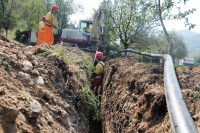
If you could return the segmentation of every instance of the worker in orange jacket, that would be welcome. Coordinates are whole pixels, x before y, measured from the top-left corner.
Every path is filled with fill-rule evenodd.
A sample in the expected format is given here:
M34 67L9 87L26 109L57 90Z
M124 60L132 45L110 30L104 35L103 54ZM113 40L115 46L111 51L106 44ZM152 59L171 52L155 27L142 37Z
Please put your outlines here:
M45 17L46 17L45 24L44 32L45 30L44 37L44 43L48 44L49 45L53 45L54 39L53 28L55 28L60 29L55 25L54 20L54 15L59 11L59 7L55 5L53 5L52 8L52 10L47 13Z
M96 52L95 59L95 60L97 63L95 67L95 72L94 70L93 75L91 81L92 81L91 84L91 90L93 90L95 94L96 95L100 96L102 92L101 87L100 87L102 83L104 74L104 66L105 66L102 60L103 60L103 53L101 52Z
M38 31L38 36L37 45L45 44L44 43L44 34L45 22L46 18L44 15L42 18L42 21L40 21Z

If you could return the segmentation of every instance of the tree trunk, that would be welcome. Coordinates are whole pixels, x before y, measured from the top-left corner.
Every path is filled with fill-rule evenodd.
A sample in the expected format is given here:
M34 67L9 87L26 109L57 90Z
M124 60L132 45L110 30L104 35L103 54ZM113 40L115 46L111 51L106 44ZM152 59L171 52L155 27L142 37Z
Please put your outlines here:
M172 49L173 43L167 31L163 21L161 9L160 2L160 0L158 0L158 7L159 15L162 27L166 38L169 45L168 50L168 54L171 55L172 55Z
M128 44L124 44L126 50L127 48L128 50ZM125 56L127 56L127 51L125 51Z
M6 37L8 40L8 29L5 29L6 33Z

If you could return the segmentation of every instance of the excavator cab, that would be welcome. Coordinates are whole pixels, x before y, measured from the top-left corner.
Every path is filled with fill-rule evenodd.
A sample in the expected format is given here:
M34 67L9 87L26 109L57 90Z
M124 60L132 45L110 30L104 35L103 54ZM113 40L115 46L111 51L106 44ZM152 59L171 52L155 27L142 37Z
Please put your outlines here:
M93 22L90 20L80 20L79 25L79 31L83 32L90 33L92 32L92 28Z

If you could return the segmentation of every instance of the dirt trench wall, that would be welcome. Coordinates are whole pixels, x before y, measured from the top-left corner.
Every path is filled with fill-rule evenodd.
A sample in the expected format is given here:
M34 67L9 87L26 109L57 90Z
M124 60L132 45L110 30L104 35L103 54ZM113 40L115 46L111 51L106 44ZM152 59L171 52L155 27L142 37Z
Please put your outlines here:
M180 86L182 90L184 100L185 100L190 112L193 119L197 128L198 132L200 132L200 66L190 66L192 67L184 66L180 66L182 67L177 67L176 70L177 76Z
M69 69L70 66L64 62L62 58L53 52L55 47L45 47L50 50L45 51L43 47L31 46L25 46L11 42L7 42L0 40L0 133L13 133L17 132L36 133L61 133L72 132L85 133L89 132L89 123L87 118L88 116L87 108L85 108L82 93L82 86L85 80L86 74L83 73L81 78L77 74L77 73ZM83 54L77 49L70 49L66 48L66 53L73 51L75 57L76 53ZM83 63L79 60L79 65ZM48 54L45 57L44 54Z
M112 60L106 63L106 73L104 81L104 85L103 96L101 106L101 115L103 124L103 132L108 133L131 133L135 132L144 133L161 133L172 132L169 121L169 117L167 111L165 96L164 92L163 77L163 66L157 65L150 65L137 62L134 58L117 58L119 59Z

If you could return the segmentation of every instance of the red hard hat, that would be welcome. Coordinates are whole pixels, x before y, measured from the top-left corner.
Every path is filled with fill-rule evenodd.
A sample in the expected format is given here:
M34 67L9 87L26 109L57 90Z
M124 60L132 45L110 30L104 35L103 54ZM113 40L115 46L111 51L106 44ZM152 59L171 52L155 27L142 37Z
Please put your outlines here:
M96 58L103 59L103 53L101 52L97 52L96 54Z
M53 5L52 8L53 9L57 11L59 11L59 7L57 5Z

